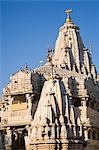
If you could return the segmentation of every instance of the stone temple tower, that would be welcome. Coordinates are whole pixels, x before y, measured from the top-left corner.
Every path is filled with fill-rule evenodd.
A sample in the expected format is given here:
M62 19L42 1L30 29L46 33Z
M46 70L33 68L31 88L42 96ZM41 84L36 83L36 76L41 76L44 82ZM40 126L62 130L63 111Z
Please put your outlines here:
M27 68L20 70L16 73L10 78L10 83L4 88L3 93L3 97L0 104L0 108L1 122L0 127L1 143L2 147L8 150L13 149L40 150L98 150L99 148L99 77L96 71L95 65L92 62L92 56L88 49L84 45L81 38L80 33L79 27L72 22L71 15L72 9L66 10L67 18L63 26L59 28L59 33L55 45L55 49L48 51L48 59L47 63L39 68L32 70Z

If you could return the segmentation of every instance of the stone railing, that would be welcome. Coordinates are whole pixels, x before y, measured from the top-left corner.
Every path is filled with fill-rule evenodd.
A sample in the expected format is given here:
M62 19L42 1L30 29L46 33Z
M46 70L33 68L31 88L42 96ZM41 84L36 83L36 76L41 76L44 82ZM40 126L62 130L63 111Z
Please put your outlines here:
M4 120L2 120L2 126L7 126L20 125L24 125L29 124L32 118L31 113L31 111L26 109L27 110L13 111L9 112L7 118L4 118Z
M14 122L18 123L22 123L20 122L24 123L31 120L31 115L30 111L26 110L19 110L21 111L17 111L11 112L8 120L9 123L16 123Z

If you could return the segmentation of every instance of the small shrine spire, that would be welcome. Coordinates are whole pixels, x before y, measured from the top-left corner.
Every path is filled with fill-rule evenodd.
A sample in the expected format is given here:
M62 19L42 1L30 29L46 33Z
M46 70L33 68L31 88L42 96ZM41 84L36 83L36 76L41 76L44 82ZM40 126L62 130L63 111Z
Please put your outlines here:
M68 9L64 12L67 14L66 23L71 23L72 21L70 16L72 12L72 9Z

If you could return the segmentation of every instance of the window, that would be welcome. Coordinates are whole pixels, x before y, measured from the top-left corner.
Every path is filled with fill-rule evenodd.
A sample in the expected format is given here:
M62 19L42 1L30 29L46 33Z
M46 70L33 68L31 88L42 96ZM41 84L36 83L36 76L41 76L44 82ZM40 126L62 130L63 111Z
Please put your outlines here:
M19 102L26 102L26 98L24 94L19 94L21 95L15 95L14 98L13 104L17 104Z

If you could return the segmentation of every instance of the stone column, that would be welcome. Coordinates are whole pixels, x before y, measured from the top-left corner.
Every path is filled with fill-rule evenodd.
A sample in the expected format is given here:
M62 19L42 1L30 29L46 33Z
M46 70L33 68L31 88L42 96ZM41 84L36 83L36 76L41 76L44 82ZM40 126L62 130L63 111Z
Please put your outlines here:
M28 103L28 109L32 110L31 109L32 104L31 99L31 95L30 94L26 94L26 98Z
M28 133L28 135L25 135L24 139L25 137L25 144L26 150L30 150L30 141L29 136L30 134L29 125L26 126L26 130Z
M85 138L85 141L89 140L88 139L88 132L87 127L84 127L85 131L84 129Z
M86 98L82 98L82 102L81 100L82 104L83 105L81 106L86 107Z
M52 124L51 129L52 133L51 131L51 139L55 139L55 124Z
M67 136L67 132L65 123L64 122L61 126L61 131L60 135L61 139L66 140Z
M7 126L6 132L7 134L5 136L5 149L7 150L11 150L12 144L12 133L9 126L8 128Z
M27 111L28 113L29 118L32 120L32 95L28 94L26 94L27 103L28 109Z
M81 138L83 134L83 127L81 123L80 125L80 129L79 134Z
M55 121L56 127L57 139L60 137L60 131L59 133L60 129L60 125L58 124L58 120L56 119Z

